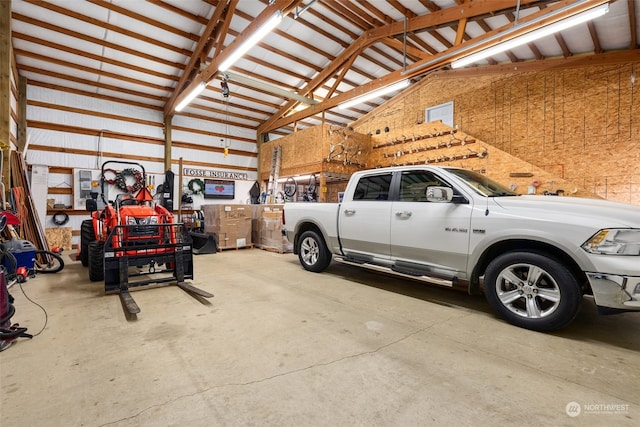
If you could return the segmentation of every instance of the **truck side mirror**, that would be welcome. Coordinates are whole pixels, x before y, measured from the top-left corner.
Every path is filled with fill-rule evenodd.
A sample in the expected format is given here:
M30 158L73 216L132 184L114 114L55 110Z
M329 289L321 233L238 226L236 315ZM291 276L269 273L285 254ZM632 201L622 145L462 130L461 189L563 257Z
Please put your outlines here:
M453 198L453 190L448 187L428 186L425 192L427 201L430 202L444 203L451 202Z

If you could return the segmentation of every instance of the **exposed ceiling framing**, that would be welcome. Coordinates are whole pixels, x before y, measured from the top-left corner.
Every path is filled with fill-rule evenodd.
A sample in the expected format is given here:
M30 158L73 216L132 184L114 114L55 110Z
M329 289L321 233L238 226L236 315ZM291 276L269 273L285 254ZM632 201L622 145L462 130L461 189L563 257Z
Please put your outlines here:
M490 36L538 16L549 16L567 4L577 10L608 2L604 0L563 1L511 0L271 0L153 0L143 1L111 0L13 0L12 5L12 38L18 71L34 85L64 87L70 91L127 102L160 110L166 115L181 114L257 131L284 134L323 122L335 126L346 126L389 98L382 97L343 111L337 104L369 91L409 77L416 81L430 71L447 68L453 59L496 42ZM487 59L470 70L502 69L509 64L541 64L590 56L607 62L614 55L638 54L639 0L610 1L610 12L601 18ZM217 68L230 52L278 10L286 15L280 25L222 75ZM209 83L206 90L179 114L173 111L178 102L201 81ZM231 97L223 99L219 79L227 78Z

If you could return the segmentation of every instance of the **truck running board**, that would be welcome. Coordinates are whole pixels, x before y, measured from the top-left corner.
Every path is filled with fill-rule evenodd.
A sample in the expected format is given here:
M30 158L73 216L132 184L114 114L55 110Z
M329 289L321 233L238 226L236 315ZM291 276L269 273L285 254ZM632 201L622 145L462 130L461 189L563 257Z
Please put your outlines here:
M381 272L425 282L432 284L448 287L453 287L456 279L450 280L437 277L423 275L423 274L411 272L404 272L400 270L371 263L364 261L353 261L347 258L339 256L334 256L334 260L341 263L365 268Z

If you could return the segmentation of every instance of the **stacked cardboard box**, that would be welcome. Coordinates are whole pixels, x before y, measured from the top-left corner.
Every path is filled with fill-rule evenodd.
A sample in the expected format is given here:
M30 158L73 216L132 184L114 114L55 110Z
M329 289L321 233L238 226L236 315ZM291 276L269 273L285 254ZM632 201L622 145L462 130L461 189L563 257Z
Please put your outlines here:
M255 245L263 249L272 250L281 253L292 252L292 246L282 234L282 219L283 205L252 205L252 240Z
M203 206L205 221L205 233L212 233L217 236L218 246L219 249L239 248L252 245L251 236L252 225L251 222L251 205L225 204L212 204Z

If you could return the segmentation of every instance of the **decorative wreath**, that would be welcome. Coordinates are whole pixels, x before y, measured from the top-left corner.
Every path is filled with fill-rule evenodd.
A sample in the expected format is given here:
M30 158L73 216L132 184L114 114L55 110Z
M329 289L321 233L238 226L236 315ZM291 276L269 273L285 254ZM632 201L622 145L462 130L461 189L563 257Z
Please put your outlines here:
M140 190L143 186L143 180L142 173L132 168L127 168L116 174L115 185L120 189L128 193L134 193ZM133 183L129 184L131 183L133 178Z
M203 193L205 187L204 183L201 179L197 178L192 178L188 183L188 187L191 192L195 195Z
M104 182L108 184L113 185L116 183L116 179L118 174L114 169L104 169L102 176L103 183ZM107 178L107 175L113 176L108 178Z

